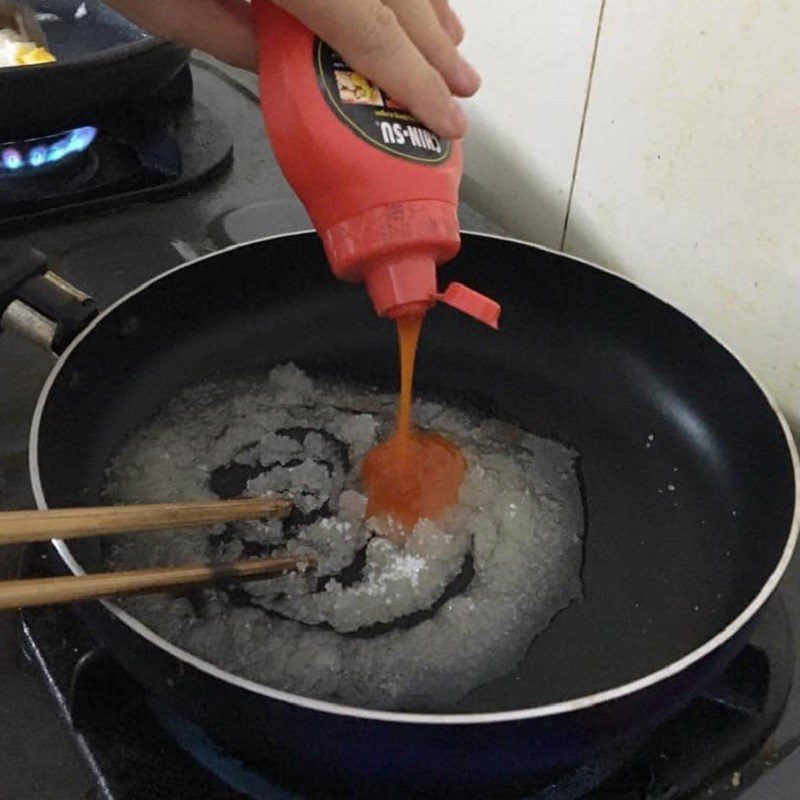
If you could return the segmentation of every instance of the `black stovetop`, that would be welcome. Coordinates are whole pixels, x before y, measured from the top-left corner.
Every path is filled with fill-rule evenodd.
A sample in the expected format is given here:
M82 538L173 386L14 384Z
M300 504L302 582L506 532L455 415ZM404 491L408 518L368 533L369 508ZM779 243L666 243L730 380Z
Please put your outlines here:
M75 800L86 797L153 800L238 800L247 794L272 798L292 796L289 789L275 786L258 766L217 750L201 732L153 703L98 649L72 609L26 612L13 629L0 617L0 708L10 699L15 717L0 714L0 799ZM552 800L580 797L661 800L683 796L776 800L797 796L800 772L800 683L793 674L794 633L800 630L800 563L795 559L775 599L768 606L747 648L724 677L695 700L687 710L644 741L633 742L568 774L550 776L537 793ZM38 227L25 238L52 257L61 275L94 296L103 306L158 273L191 257L255 237L310 227L304 211L284 181L263 136L255 77L203 60L193 61L196 109L222 120L232 136L234 157L229 171L182 195L156 202L151 199L91 213L67 224ZM0 344L0 508L32 506L24 454L28 426L35 399L52 362L26 344L5 335ZM465 228L500 232L465 206L461 218ZM30 661L7 656L19 637ZM49 690L45 694L31 689L32 675ZM214 777L198 760L224 775L224 780ZM39 559L32 553L31 568L39 569ZM0 570L11 560L0 553Z

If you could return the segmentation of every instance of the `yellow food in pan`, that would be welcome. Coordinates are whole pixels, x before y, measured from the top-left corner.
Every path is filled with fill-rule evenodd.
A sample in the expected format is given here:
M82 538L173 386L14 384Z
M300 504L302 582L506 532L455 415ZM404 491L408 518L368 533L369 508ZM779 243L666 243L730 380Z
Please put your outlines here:
M0 29L0 67L7 67L45 63L55 61L55 57L47 50L33 42L27 41L18 33L8 28Z

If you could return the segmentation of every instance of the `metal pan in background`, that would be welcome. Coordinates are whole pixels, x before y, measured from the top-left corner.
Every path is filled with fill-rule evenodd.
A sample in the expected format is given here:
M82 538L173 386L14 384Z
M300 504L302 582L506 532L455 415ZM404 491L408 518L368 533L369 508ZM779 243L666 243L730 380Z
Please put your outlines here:
M47 40L48 47L58 60L52 63L0 68L0 142L17 141L47 135L98 122L122 108L141 100L175 76L188 59L189 50L170 42L158 40L97 0L31 0L27 5L36 13Z

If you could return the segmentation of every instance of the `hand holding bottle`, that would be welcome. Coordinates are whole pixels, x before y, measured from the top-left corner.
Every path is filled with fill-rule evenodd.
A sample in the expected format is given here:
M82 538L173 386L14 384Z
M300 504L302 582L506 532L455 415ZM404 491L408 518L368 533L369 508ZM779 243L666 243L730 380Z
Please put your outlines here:
M463 37L463 27L446 0L276 0L276 4L293 15L339 52L351 66L379 86L439 135L450 138L461 138L467 130L467 120L456 98L473 95L481 85L479 75L460 55L457 47ZM258 67L258 46L248 1L242 0L107 0L108 4L153 34L205 51L235 66L255 71Z

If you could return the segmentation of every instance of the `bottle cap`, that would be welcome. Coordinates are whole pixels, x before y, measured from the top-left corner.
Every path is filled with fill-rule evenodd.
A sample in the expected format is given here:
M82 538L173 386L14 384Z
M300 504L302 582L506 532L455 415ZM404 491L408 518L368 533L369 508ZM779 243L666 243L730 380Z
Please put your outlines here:
M449 285L444 293L431 295L435 299L457 309L496 330L499 328L499 319L502 307L495 301L460 283L454 282Z

